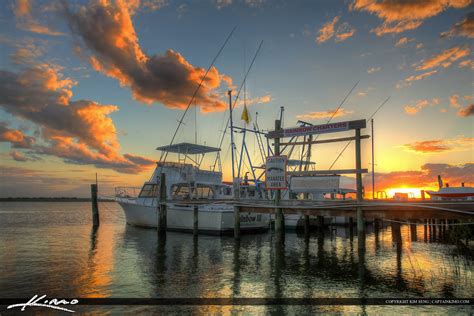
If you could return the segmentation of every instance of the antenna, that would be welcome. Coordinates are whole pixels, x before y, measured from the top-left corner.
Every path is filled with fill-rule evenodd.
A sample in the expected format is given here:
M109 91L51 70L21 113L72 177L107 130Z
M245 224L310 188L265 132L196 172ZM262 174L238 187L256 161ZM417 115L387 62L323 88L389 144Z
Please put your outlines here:
M349 141L343 149L336 158L329 168L330 171L334 165L341 156L342 154L347 148L352 141ZM367 121L372 119L379 110L389 101L390 97L390 95L385 101L380 104L380 105L376 110L369 118Z

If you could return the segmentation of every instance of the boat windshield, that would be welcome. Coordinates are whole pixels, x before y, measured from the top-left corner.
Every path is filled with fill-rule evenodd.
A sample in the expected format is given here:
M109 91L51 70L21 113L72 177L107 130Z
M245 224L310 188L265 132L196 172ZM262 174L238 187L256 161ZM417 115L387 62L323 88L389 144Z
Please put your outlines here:
M149 198L156 197L157 195L157 185L155 184L144 184L144 185L139 195L140 198Z
M171 189L173 199L188 199L192 198L203 199L209 199L214 197L213 191L211 187L207 185L200 184L196 187L190 186L184 183L182 184L174 184Z

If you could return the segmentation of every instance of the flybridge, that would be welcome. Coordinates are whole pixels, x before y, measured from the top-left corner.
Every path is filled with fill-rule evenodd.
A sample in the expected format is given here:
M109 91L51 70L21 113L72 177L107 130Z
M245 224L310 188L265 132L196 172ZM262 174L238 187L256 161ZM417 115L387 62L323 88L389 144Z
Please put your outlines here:
M318 125L314 125L282 129L278 131L270 131L267 136L269 138L276 138L287 137L302 136L307 135L328 133L339 132L350 130L366 128L366 120L356 120L352 121L347 121L334 123L330 123Z

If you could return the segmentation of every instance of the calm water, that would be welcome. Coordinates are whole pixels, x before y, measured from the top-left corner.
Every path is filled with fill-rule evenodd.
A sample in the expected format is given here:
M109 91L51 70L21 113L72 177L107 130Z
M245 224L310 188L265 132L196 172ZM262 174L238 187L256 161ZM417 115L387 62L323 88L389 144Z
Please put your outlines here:
M390 226L382 228L378 234L368 231L366 257L359 260L356 237L346 228L328 231L322 235L315 232L307 243L302 235L287 233L284 247L276 246L271 233L243 237L238 246L231 237L199 236L196 242L190 234L168 233L165 243L158 243L156 230L132 227L125 224L123 213L116 203L100 203L101 225L95 233L91 227L90 203L6 202L0 204L0 298L31 297L36 294L46 294L53 297L288 297L473 297L474 289L473 275L474 269L472 253L453 244L434 240L428 232L425 240L424 227L418 225L416 242L409 226L401 225L401 242L395 242ZM159 311L205 312L218 313L247 312L255 313L286 312L297 314L314 312L393 313L439 313L453 312L467 314L474 312L469 306L292 306L279 307L275 306L210 306L165 307L153 306L115 307L74 306L76 311L97 311L101 313L117 313L125 309L130 312ZM441 237L439 228L436 239ZM0 315L6 310L3 306Z

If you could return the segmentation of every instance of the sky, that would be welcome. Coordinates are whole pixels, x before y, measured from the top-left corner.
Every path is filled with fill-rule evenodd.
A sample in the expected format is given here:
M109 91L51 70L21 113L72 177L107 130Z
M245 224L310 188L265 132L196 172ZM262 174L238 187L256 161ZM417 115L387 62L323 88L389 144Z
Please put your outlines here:
M453 187L463 182L474 187L474 113L472 40L474 36L474 12L471 0L378 1L372 0L326 1L252 0L213 0L191 1L156 0L112 1L43 1L2 1L0 15L0 197L19 196L89 196L89 185L98 173L101 195L112 195L115 186L140 186L149 178L160 155L156 147L169 144L182 116L198 86L202 81L174 142L188 142L217 147L228 117L228 90L238 91L259 45L263 41L234 112L235 125L245 127L240 117L245 99L251 120L249 128L257 121L261 130L272 130L284 106L283 127L293 127L301 120L317 124L370 118L385 99L390 98L374 116L375 168L376 191L419 193L419 189L436 189L438 173ZM340 155L346 143L313 145L312 156L318 170L328 169L338 157L333 169L351 169L355 167L353 143ZM224 180L231 180L230 143L227 133L221 149ZM246 139L252 161L256 165L262 164L255 137L249 134ZM362 166L371 169L371 140L362 140ZM321 135L320 139L353 136L353 132ZM364 175L365 192L371 192L371 173ZM210 154L201 165L206 169L213 165L214 157ZM242 135L237 133L236 146L240 152ZM216 54L235 27L221 54ZM370 135L370 122L362 134ZM352 178L347 178L345 184L352 187ZM294 150L295 159L300 151L299 147ZM206 71L216 56L216 62Z

